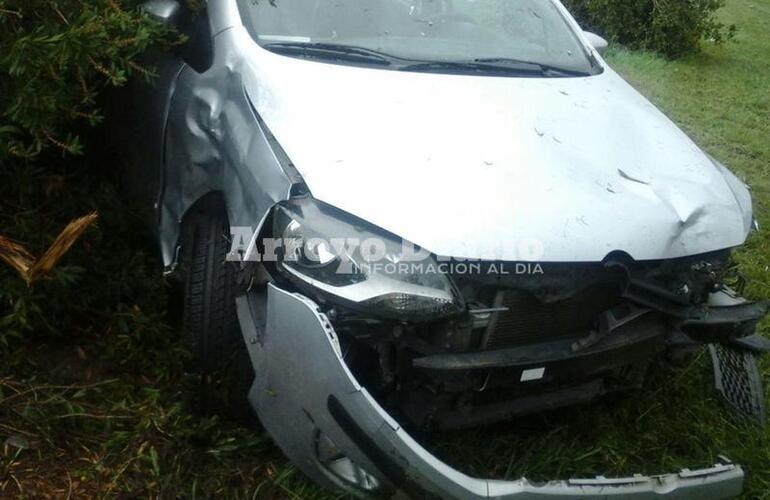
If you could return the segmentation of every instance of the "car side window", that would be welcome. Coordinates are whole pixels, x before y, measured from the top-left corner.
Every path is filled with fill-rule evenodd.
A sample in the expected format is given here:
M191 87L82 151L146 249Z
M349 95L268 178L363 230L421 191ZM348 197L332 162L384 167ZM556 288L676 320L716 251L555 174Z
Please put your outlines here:
M189 22L186 22L181 31L188 37L188 41L183 45L180 51L180 55L183 60L198 73L202 73L209 69L213 63L213 43L207 10L204 8L196 13L192 13Z

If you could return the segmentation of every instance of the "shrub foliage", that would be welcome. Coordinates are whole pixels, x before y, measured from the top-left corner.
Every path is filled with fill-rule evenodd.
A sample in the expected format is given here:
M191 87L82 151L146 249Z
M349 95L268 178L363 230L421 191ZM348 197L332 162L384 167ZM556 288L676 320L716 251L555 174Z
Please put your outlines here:
M108 173L110 169L98 169L97 158L72 158L82 152L86 131L102 121L99 95L106 87L121 86L132 74L151 79L153 70L138 63L138 56L153 43L175 43L179 38L142 14L138 7L142 0L0 0L0 235L17 241L38 256L70 220L97 209L108 217L113 197L102 182L90 173ZM115 255L115 251L95 248L104 236L103 227L90 231L87 241L79 243L62 265L55 268L52 276L30 288L4 262L0 262L0 356L26 334L68 331L82 319L119 311L127 295L115 282L134 257L129 251L113 259L101 260L101 252ZM139 273L141 280L131 280L132 286L150 287L148 277ZM114 215L108 223L113 239L120 227L114 220L122 218ZM98 258L85 258L89 244ZM125 231L122 237L130 238L134 231ZM76 294L73 290L88 290L92 292Z
M724 5L725 0L564 0L565 4L583 25L587 29L600 33L612 40L630 47L657 51L671 58L679 57L698 51L703 40L710 40L718 44L733 37L736 26L727 26L716 19L715 12Z
M150 78L152 69L140 66L134 59L152 43L171 36L136 8L140 0L0 0L0 103L3 114L0 120L0 160L9 156L34 157L47 148L59 149L69 153L81 153L82 147L77 132L84 125L95 125L102 120L96 99L102 87L122 85L131 74L138 73Z

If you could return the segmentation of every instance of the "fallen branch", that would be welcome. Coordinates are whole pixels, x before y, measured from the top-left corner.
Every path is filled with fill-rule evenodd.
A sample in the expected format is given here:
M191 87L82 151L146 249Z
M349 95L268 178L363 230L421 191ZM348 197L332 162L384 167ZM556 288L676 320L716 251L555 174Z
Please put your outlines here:
M70 222L41 257L37 260L24 246L0 235L0 258L16 270L29 286L34 282L48 275L60 260L69 250L91 224L97 220L98 216L95 212Z

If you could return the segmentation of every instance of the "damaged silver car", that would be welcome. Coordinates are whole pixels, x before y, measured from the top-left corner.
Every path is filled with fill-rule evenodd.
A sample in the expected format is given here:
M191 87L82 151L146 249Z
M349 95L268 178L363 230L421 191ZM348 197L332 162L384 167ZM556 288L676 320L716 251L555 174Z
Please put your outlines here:
M589 402L602 395L639 388L652 363L708 346L712 353L718 390L742 415L762 421L764 396L755 357L770 349L754 331L768 305L744 300L731 254L755 229L749 188L725 167L699 149L684 133L612 70L601 57L607 42L581 29L559 0L210 0L196 13L179 0L153 0L143 5L148 15L187 34L187 41L171 53L152 55L159 76L151 86L136 81L118 105L123 134L131 139L120 158L130 168L128 190L150 210L165 266L184 283L184 331L204 372L227 370L238 374L232 397L248 401L283 452L316 483L362 496L465 499L664 498L726 498L740 493L744 471L726 459L712 466L656 476L603 477L545 482L501 481L470 477L441 462L411 437L416 432L481 426L548 409Z

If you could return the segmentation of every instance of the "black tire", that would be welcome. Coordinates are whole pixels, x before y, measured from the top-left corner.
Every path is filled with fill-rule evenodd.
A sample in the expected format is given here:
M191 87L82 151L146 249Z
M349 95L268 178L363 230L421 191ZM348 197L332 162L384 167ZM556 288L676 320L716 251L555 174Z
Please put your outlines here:
M238 290L236 281L238 268L236 263L225 261L230 249L230 229L222 201L216 197L210 196L198 203L184 220L182 239L182 255L184 279L184 290L182 334L194 357L192 368L202 376L202 401L205 412L221 413L222 408L226 414L242 422L250 421L253 417L247 398L254 374L240 330L237 318L235 300Z

